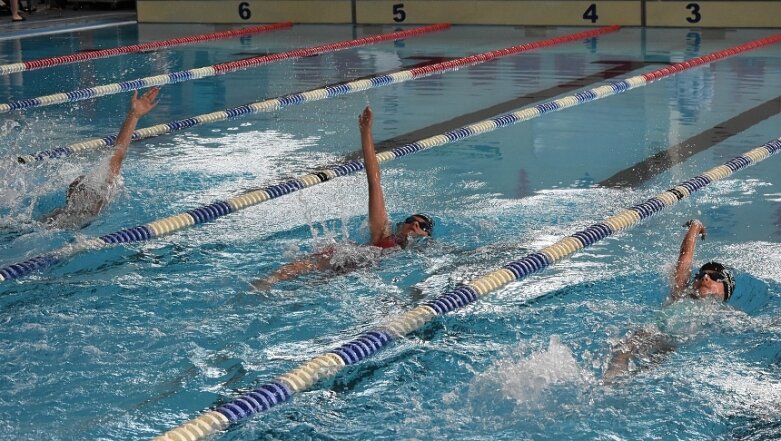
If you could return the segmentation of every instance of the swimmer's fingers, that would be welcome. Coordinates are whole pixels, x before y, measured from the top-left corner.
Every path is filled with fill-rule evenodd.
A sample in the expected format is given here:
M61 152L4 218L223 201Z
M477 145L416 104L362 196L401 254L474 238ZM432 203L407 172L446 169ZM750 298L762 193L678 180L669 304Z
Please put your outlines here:
M157 97L160 91L159 87L153 87L142 96L142 99L147 102L150 107L150 109L157 105Z
M159 87L155 86L145 93L145 97L152 101L155 101L160 91Z
M137 108L139 100L138 95L138 91L134 89L130 102L129 115L133 115L134 114L137 118L138 117L142 116L139 113Z
M132 111L136 113L140 117L147 113L154 108L157 104L156 99L159 93L159 88L153 87L142 95L141 98L136 99L137 93L134 96L132 103Z
M685 227L689 227L691 229L695 229L697 235L698 235L704 240L707 234L706 229L704 225L700 220L696 219L691 219L684 224Z
M371 108L367 105L359 117L359 124L360 128L364 129L372 127L373 114Z

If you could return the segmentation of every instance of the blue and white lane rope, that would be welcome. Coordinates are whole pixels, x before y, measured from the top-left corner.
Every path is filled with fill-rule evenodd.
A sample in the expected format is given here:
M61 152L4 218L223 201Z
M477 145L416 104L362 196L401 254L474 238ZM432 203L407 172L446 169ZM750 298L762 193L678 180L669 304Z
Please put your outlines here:
M353 48L370 44L413 37L432 32L444 30L449 28L449 24L436 24L407 30L369 36L358 39L342 41L308 48L302 48L280 53L261 56L228 62L177 72L147 77L72 91L21 100L0 104L0 113L84 100L123 92L205 78L288 59L305 57L313 55Z
M154 439L160 441L198 440L226 429L232 425L290 399L295 394L307 390L321 379L333 376L345 367L365 360L393 341L420 329L435 317L457 310L500 288L538 272L578 251L618 232L628 228L674 204L715 181L725 178L742 169L755 164L781 151L781 138L767 143L684 182L656 196L622 211L615 215L560 240L549 246L510 263L464 286L457 288L400 315L389 319L375 329L367 332L331 351L317 357L243 395L165 433Z
M504 127L535 118L541 115L623 92L650 83L646 78L657 79L696 66L744 51L781 41L781 33L771 37L750 42L740 46L713 53L621 81L591 89L572 95L482 121L377 154L378 162L388 161ZM335 177L344 176L363 170L365 164L360 159L331 168L313 173L281 183L265 187L224 201L220 201L177 215L89 240L80 246L90 249L100 246L114 245L148 240L215 219L240 210L326 181ZM75 246L0 269L0 278L7 269L9 274L5 279L22 277L34 271L43 269L82 249Z
M132 136L132 142L185 129L200 125L258 113L275 111L289 106L311 102L403 82L479 64L502 57L513 55L530 50L576 41L619 30L619 25L600 28L524 44L460 58L417 68L321 88L313 89L219 111L157 125L136 130ZM101 138L82 141L65 146L17 157L17 163L26 164L47 159L65 157L80 152L115 145L117 135L109 135Z

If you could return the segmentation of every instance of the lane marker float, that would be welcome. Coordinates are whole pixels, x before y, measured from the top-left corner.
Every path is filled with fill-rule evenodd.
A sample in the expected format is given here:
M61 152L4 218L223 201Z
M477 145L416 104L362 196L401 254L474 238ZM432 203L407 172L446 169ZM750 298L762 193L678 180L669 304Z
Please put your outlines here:
M78 101L129 91L210 77L243 69L252 68L278 61L309 56L352 48L387 41L413 37L428 33L449 29L450 24L436 24L397 32L375 35L353 40L349 40L279 53L242 59L188 70L142 78L66 92L26 99L0 104L0 113Z
M765 159L781 151L781 137L754 149L688 180L656 196L622 211L615 215L562 239L551 245L491 272L466 285L459 287L402 314L388 319L377 327L336 348L305 363L271 381L165 433L154 440L160 441L199 440L226 429L230 426L288 400L295 394L307 390L321 379L334 376L345 367L365 360L393 341L420 329L434 318L462 308L490 293L513 282L519 281L615 233L632 227L641 221L676 203L708 185Z
M167 218L84 241L25 261L0 268L0 281L19 278L32 272L47 268L78 252L126 243L140 242L163 236L195 225L211 221L223 216L302 189L322 183L337 177L350 175L364 169L363 160L354 160L338 166L322 170L280 183L268 186L236 196L225 201L218 201ZM781 40L781 33L776 36L758 40L634 77L591 89L572 95L475 123L377 154L378 162L385 162L456 141L535 118L541 115L620 93L681 71L744 51L758 48Z
M514 46L402 71L296 93L197 116L139 129L133 132L132 141L136 141L182 130L201 125L254 114L278 110L293 105L306 103L404 82L479 64L499 58L527 51L580 40L619 30L619 25L600 28ZM76 153L113 145L116 141L116 135L108 135L101 138L86 140L27 155L19 156L16 162L26 164L52 158L66 157Z

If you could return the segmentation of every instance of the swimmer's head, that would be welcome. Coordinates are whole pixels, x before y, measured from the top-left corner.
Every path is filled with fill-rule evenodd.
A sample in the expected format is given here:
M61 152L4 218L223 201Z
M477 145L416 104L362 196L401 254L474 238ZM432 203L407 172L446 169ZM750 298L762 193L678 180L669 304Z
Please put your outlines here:
M695 276L693 287L699 293L702 298L710 295L720 297L724 302L728 301L735 289L735 282L732 273L721 264L716 262L708 262L703 265Z
M433 219L429 215L417 213L410 216L403 222L397 224L397 235L416 237L431 237L433 233L434 223Z
M80 191L82 191L84 187L83 181L85 177L83 174L72 181L68 188L66 196L70 198Z

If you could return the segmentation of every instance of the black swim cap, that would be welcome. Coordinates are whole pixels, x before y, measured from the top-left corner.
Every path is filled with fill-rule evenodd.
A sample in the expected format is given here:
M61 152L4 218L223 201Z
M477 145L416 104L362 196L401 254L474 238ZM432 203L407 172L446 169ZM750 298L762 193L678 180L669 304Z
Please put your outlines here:
M417 213L412 215L412 216L421 218L422 219L431 226L431 230L429 233L430 236L432 236L435 223L433 219L430 215L419 213Z
M723 264L714 261L710 261L701 266L699 272L712 271L721 274L724 278L723 283L725 295L724 301L726 302L731 296L735 289L736 284L731 271L726 268Z

